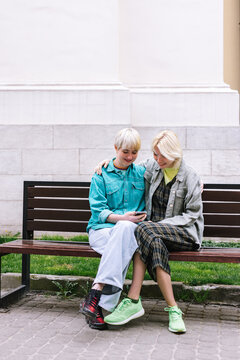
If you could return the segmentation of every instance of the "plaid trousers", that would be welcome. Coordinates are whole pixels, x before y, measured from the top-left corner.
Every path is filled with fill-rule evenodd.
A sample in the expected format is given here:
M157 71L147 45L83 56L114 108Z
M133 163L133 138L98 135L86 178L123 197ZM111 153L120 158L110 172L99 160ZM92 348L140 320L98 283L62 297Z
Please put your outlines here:
M156 267L160 266L164 270L170 275L170 268L168 259L169 257L169 252L174 251L188 251L197 250L199 247L187 233L182 227L175 226L164 224L144 221L138 225L135 231L136 239L139 247L136 251L140 253L141 260L146 264L149 274L153 280L157 281L156 276Z

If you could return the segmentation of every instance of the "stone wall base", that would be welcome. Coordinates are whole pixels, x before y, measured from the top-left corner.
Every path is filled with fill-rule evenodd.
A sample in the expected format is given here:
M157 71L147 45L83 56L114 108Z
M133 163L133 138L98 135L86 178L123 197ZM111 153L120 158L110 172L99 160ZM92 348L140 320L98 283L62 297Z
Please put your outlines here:
M22 221L22 212L23 180L90 181L95 167L99 161L107 158L111 159L115 154L113 144L116 133L122 128L131 126L130 122L118 125L0 125L0 211L1 215L0 222L0 233L7 231L17 232L21 231ZM240 163L240 126L234 126L164 126L134 126L140 133L142 140L142 145L137 162L152 156L151 150L151 142L153 138L159 131L167 128L173 130L178 136L183 147L184 157L188 164L198 172L205 183L240 183L240 167L236 165Z
M199 286L187 286L180 282L173 282L173 288L176 299L188 302L201 303L216 303L236 305L240 306L240 286L226 285L219 285L211 284ZM89 277L71 276L41 275L33 274L31 276L31 290L46 291L59 291L59 288L52 281L56 281L66 288L71 283L76 284L76 294L81 297L86 296L94 279ZM143 282L143 285L141 293L142 298L153 298L162 299L162 296L158 287L154 281L148 280ZM12 273L2 274L2 288L5 293L9 288L13 288L19 286L21 279L21 274ZM131 283L131 280L126 280L123 292L123 296L126 294Z

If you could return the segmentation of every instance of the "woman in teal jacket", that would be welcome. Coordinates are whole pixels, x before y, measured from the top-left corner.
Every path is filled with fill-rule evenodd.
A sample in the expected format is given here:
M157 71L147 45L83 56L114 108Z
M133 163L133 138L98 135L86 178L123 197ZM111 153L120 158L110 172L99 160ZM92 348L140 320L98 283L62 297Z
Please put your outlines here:
M118 302L129 264L138 246L135 237L134 232L138 222L143 221L147 214L136 215L136 211L141 211L145 209L144 194L144 176L145 168L133 164L137 157L140 146L140 137L136 130L127 128L120 131L115 138L115 143L116 157L109 164L107 168L103 169L102 176L95 174L92 179L91 183L89 199L92 214L87 229L89 233L89 241L92 248L102 255L99 266L98 271L91 290L84 302L81 306L81 310L86 317L90 327L96 329L105 329L106 325L103 320L102 309L103 308L109 311L113 311Z

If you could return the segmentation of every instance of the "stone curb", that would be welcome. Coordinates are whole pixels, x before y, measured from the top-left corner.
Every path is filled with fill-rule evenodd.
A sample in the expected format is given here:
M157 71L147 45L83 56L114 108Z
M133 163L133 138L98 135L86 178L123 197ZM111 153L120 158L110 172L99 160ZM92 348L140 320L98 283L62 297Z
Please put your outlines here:
M173 288L176 299L179 300L196 303L216 303L240 306L240 286L211 284L199 286L189 286L179 282L173 282ZM79 296L85 296L89 290L94 279L89 277L73 276L43 275L32 274L30 284L31 290L44 291L52 291L56 292L60 289L55 285L53 281L59 282L65 289L69 288L69 284L76 284L74 293ZM149 298L150 299L162 299L161 293L156 283L151 280L143 281L143 285L141 295L143 299ZM21 274L17 273L6 273L2 275L2 285L3 293L8 291L8 289L16 287L21 283ZM124 291L126 294L131 283L131 280L125 280Z

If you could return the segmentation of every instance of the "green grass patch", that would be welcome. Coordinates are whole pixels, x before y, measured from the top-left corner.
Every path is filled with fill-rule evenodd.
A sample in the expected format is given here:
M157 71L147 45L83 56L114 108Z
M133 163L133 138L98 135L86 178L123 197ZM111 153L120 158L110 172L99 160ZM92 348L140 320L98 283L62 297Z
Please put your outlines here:
M20 236L20 233L12 234L11 232L7 232L6 230L6 232L0 235L0 244L10 241L15 240Z
M187 262L170 262L172 277L172 281L181 281L186 284L194 286L212 283L217 284L240 285L240 264L218 263L213 263Z
M67 238L62 237L64 236L57 235L51 236L53 235L44 235L40 238L38 239L43 240L47 240L52 241L50 240L59 241L63 241L80 242L78 241L84 242L88 242L88 235L78 235L73 237Z
M172 261L170 263L173 281L180 281L190 285L200 285L212 283L219 284L240 285L240 264L205 263L193 262L180 262ZM95 277L100 259L98 258L87 258L69 257L57 256L31 255L31 273L42 274L88 276ZM21 272L21 255L17 254L10 254L2 257L2 272ZM240 243L230 243L228 242L216 243L208 241L204 241L202 246L229 247L240 247ZM44 235L41 239L48 240L65 241L66 239L61 236L48 236ZM70 241L87 241L89 237L80 235L67 239ZM0 242L10 241L16 238L19 234L15 234L15 238L8 235L0 238ZM132 279L132 264L128 271L127 278ZM150 279L150 276L146 272L145 279Z
M234 248L232 247L239 248L240 246L240 242L234 242L226 241L228 242L221 241L223 242L215 242L211 240L203 240L202 245L204 247L209 247L226 248Z

